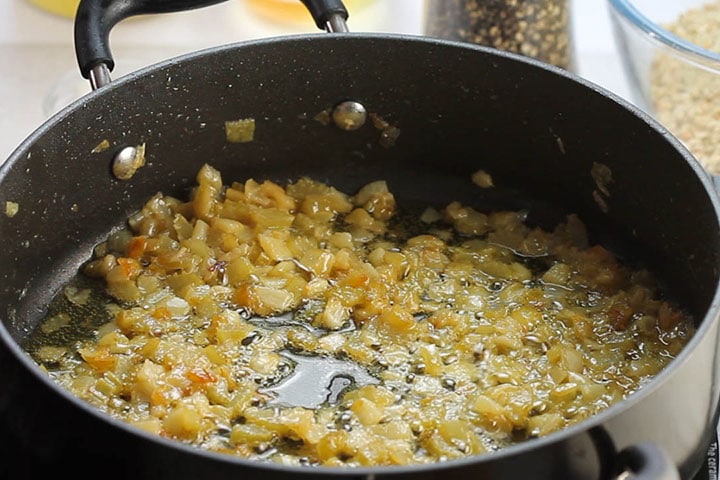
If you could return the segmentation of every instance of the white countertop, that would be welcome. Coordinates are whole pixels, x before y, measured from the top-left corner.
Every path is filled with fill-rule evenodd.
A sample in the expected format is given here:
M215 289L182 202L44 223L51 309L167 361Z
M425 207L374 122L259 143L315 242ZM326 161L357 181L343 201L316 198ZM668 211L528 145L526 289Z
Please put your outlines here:
M58 106L47 106L54 93L64 94L59 104L71 101L90 90L78 71L74 53L72 20L41 11L24 0L0 0L0 162L4 161L22 140L43 123ZM306 23L292 24L263 21L249 13L242 0L230 1L193 11L129 19L116 26L111 35L111 44L117 67L114 78L130 70L181 54L201 49L245 40L294 33L319 32L309 17ZM612 35L606 0L572 0L574 43L576 54L577 74L626 98L628 91ZM422 0L378 0L371 5L351 14L348 27L355 32L386 32L422 35Z

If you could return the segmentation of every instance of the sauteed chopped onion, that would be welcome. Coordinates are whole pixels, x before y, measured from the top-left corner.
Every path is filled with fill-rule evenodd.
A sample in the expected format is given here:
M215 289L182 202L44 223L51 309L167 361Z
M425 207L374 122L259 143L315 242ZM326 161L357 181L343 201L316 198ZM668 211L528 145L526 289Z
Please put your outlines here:
M153 433L221 453L294 465L341 466L400 465L435 462L484 453L555 432L598 413L641 388L681 350L694 331L690 320L677 306L663 299L650 273L624 265L607 249L589 242L584 224L573 214L551 232L526 225L524 211L481 212L457 202L411 215L402 211L384 180L372 182L351 196L307 177L284 186L268 181L224 184L220 172L207 164L201 168L189 202L158 193L129 219L128 230L117 232L98 247L84 274L100 279L113 299L98 307L101 291L89 290L90 301L75 287L60 299L45 328L39 330L34 356L58 383L104 412ZM88 329L101 319L89 339L70 333Z

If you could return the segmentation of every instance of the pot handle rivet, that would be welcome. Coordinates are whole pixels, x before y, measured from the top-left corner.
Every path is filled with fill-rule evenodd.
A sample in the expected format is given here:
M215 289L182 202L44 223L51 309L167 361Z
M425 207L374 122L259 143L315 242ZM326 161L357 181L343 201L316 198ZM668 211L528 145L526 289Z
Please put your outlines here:
M144 144L137 147L131 146L125 146L117 152L113 158L112 167L113 175L120 180L128 180L133 177L137 170L145 165L145 148Z
M339 103L333 108L331 117L336 126L347 131L357 130L365 124L367 117L367 112L364 105L356 101L347 100Z

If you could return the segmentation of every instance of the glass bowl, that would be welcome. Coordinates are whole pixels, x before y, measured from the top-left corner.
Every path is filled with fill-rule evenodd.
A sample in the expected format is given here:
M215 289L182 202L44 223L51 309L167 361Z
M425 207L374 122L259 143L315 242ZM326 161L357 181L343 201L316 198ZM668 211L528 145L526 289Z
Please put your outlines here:
M673 134L684 143L703 166L712 174L720 175L720 52L720 0L608 0L613 31L629 84L632 100L640 107L656 118Z

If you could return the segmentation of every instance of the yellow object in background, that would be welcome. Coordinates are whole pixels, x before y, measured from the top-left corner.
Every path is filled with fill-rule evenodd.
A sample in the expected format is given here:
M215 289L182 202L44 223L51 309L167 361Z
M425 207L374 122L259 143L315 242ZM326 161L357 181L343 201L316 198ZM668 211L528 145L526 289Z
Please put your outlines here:
M44 10L54 14L74 19L80 0L28 0L33 4Z
M313 21L307 9L300 0L244 0L247 6L249 11L267 20L278 22L292 22ZM368 4L372 3L375 0L343 0L343 2L352 17L353 12Z
M309 13L300 0L245 0L250 11L268 20L283 22L290 21L303 21L309 18ZM31 3L46 11L69 18L74 18L80 0L27 0ZM351 13L366 4L372 3L373 0L344 0L344 4Z

